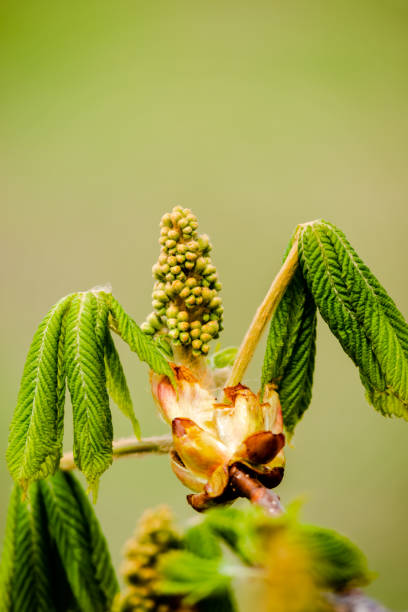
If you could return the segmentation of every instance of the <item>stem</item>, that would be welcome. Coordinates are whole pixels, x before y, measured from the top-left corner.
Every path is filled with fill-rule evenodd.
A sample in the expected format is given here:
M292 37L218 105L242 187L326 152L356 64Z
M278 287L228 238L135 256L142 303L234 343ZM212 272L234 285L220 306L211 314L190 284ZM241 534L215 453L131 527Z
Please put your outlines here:
M283 515L284 509L279 498L276 494L269 490L254 478L250 476L236 466L233 466L230 470L230 483L235 490L243 497L247 498L252 504L262 507L267 514L275 517Z
M113 442L113 458L116 459L122 457L141 456L145 454L167 454L171 449L173 442L172 437L168 435L164 435L138 440L134 437L127 438L123 438ZM60 461L60 469L66 471L72 470L76 468L72 452L65 453Z
M279 303L297 268L298 264L298 238L296 233L291 249L280 270L273 281L263 301L257 310L250 326L243 340L234 363L231 374L227 382L226 386L234 386L240 383L251 359L265 327Z

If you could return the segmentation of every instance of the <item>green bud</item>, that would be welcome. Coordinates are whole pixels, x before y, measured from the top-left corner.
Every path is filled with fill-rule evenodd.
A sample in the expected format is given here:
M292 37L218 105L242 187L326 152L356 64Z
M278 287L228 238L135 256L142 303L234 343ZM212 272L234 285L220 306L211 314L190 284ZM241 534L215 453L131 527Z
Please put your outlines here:
M212 335L208 333L202 333L200 336L200 340L204 343L211 341L212 337Z
M195 266L194 262L186 261L184 265L184 267L188 270L193 270Z
M196 350L200 349L202 345L202 341L199 339L194 339L192 342L192 348Z
M209 305L210 309L214 309L220 306L221 306L222 302L221 298L219 297L213 297Z
M192 289L192 291L193 295L198 296L200 296L202 292L202 290L200 286L197 286Z
M217 291L221 291L222 289L222 285L218 280L216 283L215 281L214 287L216 290Z
M192 339L199 339L201 334L201 330L199 329L193 329L190 331L190 335Z
M202 318L204 322L206 322L210 320L210 315L206 313L205 313Z
M172 229L168 231L168 238L172 240L177 241L180 235L178 231L174 229Z
M196 320L192 322L191 323L190 325L191 329L201 329L201 322L197 320Z
M178 329L183 332L185 332L189 330L189 326L190 327L188 322L179 322L178 325Z
M180 311L177 316L177 319L180 321L188 321L189 317L189 315L187 311Z
M175 318L178 316L178 308L174 305L172 305L168 307L166 311L166 315L168 319Z
M186 226L182 231L183 231L183 236L186 238L191 237L189 236L193 233L193 229L189 226Z
M161 236L158 241L160 245L164 246L166 242L167 238L165 236Z
M180 297L183 299L185 299L189 297L190 295L190 289L188 287L184 287L180 293Z
M167 259L167 263L169 267L173 266L177 264L177 260L176 257L171 255Z
M165 276L166 281L171 282L175 280L175 276L170 272Z
M161 236L167 236L170 229L168 226L163 226L161 229Z
M179 243L181 244L177 244L177 252L180 254L185 254L187 250L187 248L185 244Z
M157 310L162 307L162 303L159 301L155 299L152 300L152 305L155 310Z
M210 243L208 235L204 234L198 238L198 241L199 247L201 251L206 251L210 249Z
M186 218L182 218L182 220L181 218L178 224L181 229L182 229L188 225L188 220Z
M203 287L201 291L204 303L208 303L214 296L214 292L207 287Z
M172 288L174 292L174 293L179 294L183 288L184 286L184 284L179 280L177 280L172 283Z
M215 273L208 276L207 279L210 284L213 284L217 282L218 278L216 273Z
M195 267L196 271L196 272L200 273L204 271L205 267L207 266L208 260L207 258L200 256L196 261Z
M197 284L197 280L193 277L189 277L186 281L186 283L185 283L187 287L192 288L196 286Z
M167 249L171 249L175 247L176 246L176 242L173 240L171 239L169 239L165 241L165 245Z
M179 333L178 329L171 329L168 334L173 340L177 339L179 337Z
M171 273L175 276L177 276L181 271L181 267L177 265L171 267Z
M158 259L158 263L160 263L162 265L167 263L167 258L166 254L162 253L161 253Z
M201 351L204 355L208 354L208 353L210 349L209 345L207 344L203 344L201 347Z
M215 266L211 265L213 264L208 264L205 268L203 273L206 277L207 276L212 274L217 271L216 270Z
M198 227L198 223L197 220L192 220L190 221L190 225L195 231Z
M177 254L176 257L176 259L177 263L181 264L184 263L185 259L185 255L181 254Z
M181 281L184 282L186 279L186 275L182 271L178 274L177 274L176 278Z
M164 228L165 226L170 227L172 224L170 213L167 213L162 217L161 224Z
M180 341L184 344L189 344L191 340L190 336L188 332L183 332L179 334Z
M160 290L153 292L153 298L161 302L167 302L169 298L168 297L164 291Z
M150 325L146 322L143 322L141 326L141 330L145 333L149 335L153 335L154 334L156 330Z
M191 240L186 244L187 250L193 253L199 249L198 241L194 240Z
M168 273L170 269L168 264L166 263L162 265L161 264L160 270L161 268L161 271L164 275Z
M197 254L190 251L187 251L186 255L185 256L187 260L192 262L196 260L197 258Z
M185 303L188 308L193 307L196 303L196 298L192 295L190 295L185 301Z
M160 329L161 325L161 321L157 315L156 313L152 313L148 316L147 321L147 323L156 330Z
M203 287L209 287L210 285L210 283L205 279L203 279L201 285L202 283Z
M177 319L175 318L169 318L171 319L167 319L167 326L170 328L176 328L177 326Z

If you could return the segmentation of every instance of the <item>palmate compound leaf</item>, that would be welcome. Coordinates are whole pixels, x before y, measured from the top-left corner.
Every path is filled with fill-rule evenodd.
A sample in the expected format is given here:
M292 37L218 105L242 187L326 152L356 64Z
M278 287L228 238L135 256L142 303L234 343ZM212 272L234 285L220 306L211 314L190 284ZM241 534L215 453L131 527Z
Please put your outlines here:
M345 351L359 368L361 379L366 389L368 401L383 414L389 416L394 415L408 420L408 326L392 300L358 256L341 231L327 222L320 220L301 227L299 238L299 256L304 276L323 317Z
M23 490L15 483L10 500L7 518L6 533L0 569L0 611L5 612L31 612L35 610L39 612L57 612L53 598L52 574L49 554L50 547L44 506L40 494L38 484L34 483L30 488L28 499L22 500Z
M105 364L106 383L108 392L111 398L120 409L130 420L136 437L140 439L140 425L134 413L133 405L120 359L111 336L109 329L106 329L105 346L104 358Z
M105 539L102 533L91 505L81 487L73 475L59 471L52 477L38 483L46 511L50 535L57 548L60 561L66 575L67 581L81 612L105 612L110 609L114 596L118 590L118 586Z
M113 434L110 407L106 385L104 349L108 316L108 307L103 292L81 292L74 296L67 316L65 344L65 360L68 386L71 396L73 411L74 433L74 459L77 466L85 475L95 499L100 475L112 464L112 446Z
M281 400L283 420L287 433L292 434L296 425L309 405L311 400L315 357L316 329L316 305L303 278L301 270L297 269L272 317L267 342L262 374L262 389L269 382L276 386Z
M61 340L61 332L65 326L64 319L74 295L69 295L54 305L44 318L35 334L26 360L16 407L10 428L9 443L7 453L7 460L10 474L25 490L31 481L46 477L57 469L62 449L63 414L65 391L65 380L62 357L63 345L63 334Z
M136 352L139 358L147 363L153 371L159 374L167 375L174 385L176 384L173 372L168 362L159 349L157 344L143 332L140 328L124 310L117 300L111 294L109 297L109 306L111 318L110 324L112 329L127 343L132 351Z

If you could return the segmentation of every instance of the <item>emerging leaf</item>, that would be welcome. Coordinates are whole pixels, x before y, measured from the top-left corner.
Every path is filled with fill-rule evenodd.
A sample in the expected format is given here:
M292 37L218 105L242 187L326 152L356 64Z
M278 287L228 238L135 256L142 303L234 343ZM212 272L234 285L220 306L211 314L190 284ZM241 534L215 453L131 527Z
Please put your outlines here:
M52 539L56 546L61 563L71 590L79 607L82 612L105 612L109 609L118 588L105 540L91 506L88 500L72 475L58 471L52 478L42 481L38 484L44 501L48 522L48 528Z
M267 343L262 374L262 390L267 383L272 383L277 389L280 397L285 428L289 433L293 433L295 427L309 405L311 400L315 357L316 323L316 306L299 269L298 269L286 290L272 318Z
M144 333L128 314L124 310L114 297L109 295L109 305L111 317L111 326L114 331L120 335L123 340L127 343L132 351L136 352L139 358L143 361L147 362L151 369L158 374L163 374L169 377L171 381L175 384L173 372L168 362L162 354L154 341Z
M46 477L57 469L62 450L63 412L65 392L65 378L63 360L63 339L64 317L74 296L69 295L53 306L43 320L34 336L26 361L17 402L10 430L7 460L10 472L16 482L26 489L30 482Z
M304 276L322 315L346 352L359 368L361 379L367 391L367 398L383 415L404 417L408 421L408 326L392 300L356 253L340 230L322 220L301 227L299 238L299 256Z
M74 432L74 457L76 465L84 473L95 496L100 475L108 468L112 461L112 443L113 435L109 400L106 388L104 353L104 340L106 333L108 310L107 304L91 291L77 294L73 299L67 318L65 353L68 386L70 391L73 410Z
M45 513L37 484L33 484L30 489L29 500L22 501L22 490L18 485L14 486L10 501L7 520L6 535L0 573L0 609L5 612L31 612L35 610L39 612L57 612L53 599L52 571L49 557L50 545L47 530Z
M134 413L132 401L120 359L109 331L107 328L105 340L105 350L104 357L105 363L106 383L109 395L120 409L130 420L136 437L140 440L140 425Z

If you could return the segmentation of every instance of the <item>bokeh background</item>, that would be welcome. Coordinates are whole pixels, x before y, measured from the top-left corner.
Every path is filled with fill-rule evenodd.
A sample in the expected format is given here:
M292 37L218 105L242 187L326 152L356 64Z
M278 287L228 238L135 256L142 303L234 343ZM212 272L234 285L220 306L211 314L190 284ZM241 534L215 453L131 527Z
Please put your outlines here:
M158 254L158 225L161 215L177 203L192 208L214 245L213 255L223 286L225 317L224 346L238 344L278 265L295 224L323 216L340 227L407 316L408 74L408 4L403 0L218 1L75 0L61 3L42 0L0 1L0 155L1 191L0 258L2 268L1 337L0 485L1 489L0 528L3 532L10 482L4 459L8 428L30 339L42 316L61 295L109 281L122 304L140 323L150 310L151 267ZM304 520L341 530L361 546L378 577L368 591L396 611L408 608L407 443L408 423L384 419L366 404L357 371L320 319L314 394L309 412L298 427L293 446L287 453L288 470L280 491L284 503L302 496ZM185 491L172 474L165 457L118 461L102 478L97 510L118 567L122 547L144 508L164 502L170 504L181 523L194 515L185 502ZM148 390L147 369L123 346L119 346L144 435L164 433ZM260 346L246 380L255 390L259 380L263 352ZM131 434L127 421L114 411L115 437ZM68 411L65 446L71 448L71 425Z

